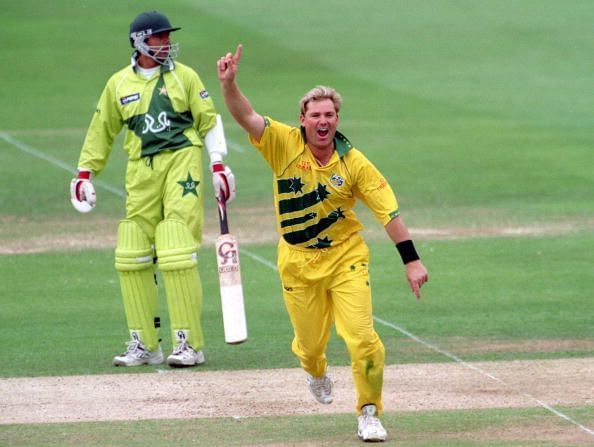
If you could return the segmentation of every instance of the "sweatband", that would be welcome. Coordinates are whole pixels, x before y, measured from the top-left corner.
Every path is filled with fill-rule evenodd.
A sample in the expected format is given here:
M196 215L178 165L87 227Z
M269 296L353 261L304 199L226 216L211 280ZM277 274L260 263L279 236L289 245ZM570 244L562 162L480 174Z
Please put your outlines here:
M407 264L413 261L419 260L420 258L415 248L413 241L409 239L396 244L396 247L401 257L403 264Z

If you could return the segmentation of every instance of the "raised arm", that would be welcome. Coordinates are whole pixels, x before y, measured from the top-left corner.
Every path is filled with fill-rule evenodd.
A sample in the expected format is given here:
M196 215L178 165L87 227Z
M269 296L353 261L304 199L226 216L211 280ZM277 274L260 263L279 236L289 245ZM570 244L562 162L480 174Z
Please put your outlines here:
M248 100L243 94L236 83L236 76L243 47L239 44L234 54L228 53L217 61L217 71L222 93L228 110L240 126L244 128L255 140L259 141L263 134L265 127L265 122L263 117L255 112Z

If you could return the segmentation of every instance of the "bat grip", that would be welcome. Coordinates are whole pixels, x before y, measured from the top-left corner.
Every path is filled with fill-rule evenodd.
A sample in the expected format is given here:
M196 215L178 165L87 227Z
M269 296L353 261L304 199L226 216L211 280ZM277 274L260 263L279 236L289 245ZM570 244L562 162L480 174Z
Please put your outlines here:
M219 219L220 229L221 234L228 234L229 232L228 221L226 207L226 202L222 193L217 199Z

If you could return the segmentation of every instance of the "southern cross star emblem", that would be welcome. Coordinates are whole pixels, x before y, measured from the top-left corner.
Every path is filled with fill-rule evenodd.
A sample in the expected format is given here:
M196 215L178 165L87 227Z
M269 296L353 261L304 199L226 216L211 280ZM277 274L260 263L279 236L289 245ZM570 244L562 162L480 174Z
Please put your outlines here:
M182 196L183 197L187 194L191 193L195 195L197 198L198 194L196 189L200 182L196 180L194 180L189 172L186 180L182 180L177 182L183 189Z
M162 96L168 96L168 94L166 86L163 86L159 88L159 95Z
M305 184L301 182L301 178L295 177L293 177L289 179L290 183L290 187L289 185L290 190L294 193L302 192L302 188Z
M323 202L330 193L327 189L327 186L320 183L318 183L317 194L321 202Z

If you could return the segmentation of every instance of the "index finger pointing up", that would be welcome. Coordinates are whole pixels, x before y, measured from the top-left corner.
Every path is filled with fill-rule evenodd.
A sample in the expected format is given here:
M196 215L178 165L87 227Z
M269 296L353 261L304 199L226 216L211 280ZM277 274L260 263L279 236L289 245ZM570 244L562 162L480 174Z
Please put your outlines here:
M233 56L233 62L236 64L240 61L243 48L243 45L239 43Z

